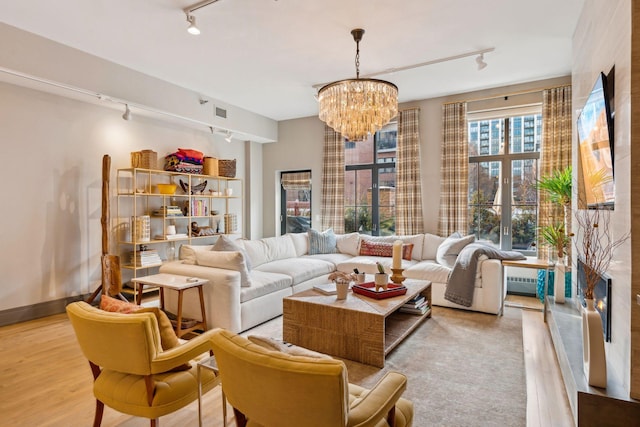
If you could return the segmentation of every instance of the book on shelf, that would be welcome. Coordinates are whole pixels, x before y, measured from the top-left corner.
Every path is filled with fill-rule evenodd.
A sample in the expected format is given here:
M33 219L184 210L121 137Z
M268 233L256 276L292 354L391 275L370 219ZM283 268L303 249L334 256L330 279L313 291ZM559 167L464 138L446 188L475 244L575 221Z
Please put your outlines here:
M332 282L332 283L321 284L315 285L314 284L313 289L322 293L326 295L336 295L337 293L336 284Z
M421 308L412 308L402 307L398 310L402 313L413 314L419 315L423 315L428 312L430 306L426 305Z
M137 266L150 266L159 265L163 263L156 249L152 249L150 250L142 251L130 252L130 264Z
M184 233L176 233L178 234L168 235L156 235L155 238L157 240L174 240L187 239L188 235Z
M408 301L403 305L403 307L412 308L418 308L423 305L427 303L426 299L427 298L423 295L420 294Z

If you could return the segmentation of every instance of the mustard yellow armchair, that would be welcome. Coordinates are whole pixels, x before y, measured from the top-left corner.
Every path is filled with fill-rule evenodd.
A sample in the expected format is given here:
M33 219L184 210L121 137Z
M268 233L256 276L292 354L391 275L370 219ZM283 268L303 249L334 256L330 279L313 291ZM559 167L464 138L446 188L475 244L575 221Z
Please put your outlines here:
M228 401L233 407L237 426L290 427L325 427L356 426L360 427L411 426L413 419L413 403L400 397L406 388L406 376L393 372L387 373L373 389L369 390L348 383L346 366L341 360L296 356L267 349L229 331L217 329L211 338L224 393Z
M212 350L210 338L214 331L209 331L167 351L162 351L160 331L156 317L152 312L128 314L107 312L80 301L67 305L66 310L83 353L89 361L94 379L93 391L96 398L95 427L100 426L105 405L125 414L151 419L151 427L157 426L159 417L174 412L198 398L197 368L192 360ZM202 370L203 393L213 388L220 380L209 370Z

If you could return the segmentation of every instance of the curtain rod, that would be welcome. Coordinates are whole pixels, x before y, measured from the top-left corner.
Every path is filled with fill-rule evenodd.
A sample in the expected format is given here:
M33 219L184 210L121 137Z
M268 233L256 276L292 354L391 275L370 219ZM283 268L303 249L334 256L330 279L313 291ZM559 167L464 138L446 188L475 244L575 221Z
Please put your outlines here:
M493 96L489 96L480 98L474 98L457 101L450 101L442 104L445 105L460 103L468 103L488 100L514 96L519 96L533 93L542 92L546 90L561 88L566 87L571 87L571 84L565 84L536 89L525 90L507 93Z

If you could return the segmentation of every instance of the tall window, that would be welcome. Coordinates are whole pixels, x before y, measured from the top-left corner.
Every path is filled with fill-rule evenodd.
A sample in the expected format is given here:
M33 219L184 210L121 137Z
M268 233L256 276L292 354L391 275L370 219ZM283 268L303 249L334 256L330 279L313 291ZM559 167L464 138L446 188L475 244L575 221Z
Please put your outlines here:
M396 180L395 167L397 132L397 123L393 122L384 127L372 137L365 141L359 142L345 141L345 177L344 181L345 213L345 232L356 232L372 235L393 235L395 231L395 202Z
M297 233L306 232L311 226L311 170L303 171L281 172L281 225L280 229L282 234L289 233Z
M476 235L477 239L488 242L504 250L534 251L537 231L538 196L536 187L541 139L542 118L540 112L527 115L477 120L469 119L468 124L469 146L469 232Z

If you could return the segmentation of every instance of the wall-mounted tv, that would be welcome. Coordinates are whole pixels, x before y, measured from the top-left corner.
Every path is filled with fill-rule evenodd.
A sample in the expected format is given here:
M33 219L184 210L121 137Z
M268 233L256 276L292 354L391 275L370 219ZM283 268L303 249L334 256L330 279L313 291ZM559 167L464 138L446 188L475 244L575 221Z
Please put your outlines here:
M584 187L582 194L589 209L613 209L615 200L614 181L613 119L611 111L610 100L607 83L607 78L604 73L600 73L586 102L578 118L577 123L579 142L579 150L582 173L582 180Z

